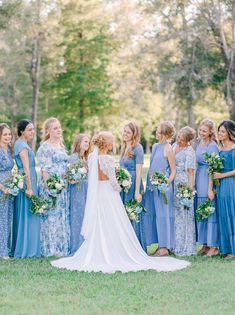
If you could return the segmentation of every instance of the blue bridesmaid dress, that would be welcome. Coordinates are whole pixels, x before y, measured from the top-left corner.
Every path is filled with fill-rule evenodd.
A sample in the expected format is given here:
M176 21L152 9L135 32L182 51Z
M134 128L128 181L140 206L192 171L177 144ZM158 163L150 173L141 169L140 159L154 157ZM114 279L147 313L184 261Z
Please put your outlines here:
M87 188L88 184L87 180L81 180L79 183L79 191L77 184L70 184L69 187L69 196L70 204L69 208L70 218L70 232L71 230L70 239L70 254L72 255L78 250L82 243L84 239L81 235L81 229L83 221L87 194ZM70 156L69 161L72 164L79 160L79 156L75 153Z
M0 189L0 257L9 256L10 244L10 240L12 220L14 203L13 204L13 199L10 195L4 198L4 194ZM0 183L4 185L4 181L11 176L11 172L14 166L14 162L11 155L10 150L6 151L0 147Z
M195 211L200 204L208 199L208 185L209 179L208 168L208 164L205 162L204 153L207 152L210 154L215 153L220 153L217 144L213 141L208 144L209 145L204 146L200 141L196 148L196 158L197 166L195 184L196 193L195 202ZM216 202L214 202L215 208L216 208L215 212L206 219L197 223L197 239L198 243L202 245L206 245L210 247L219 247L218 230L218 226L217 209Z
M230 176L232 177L227 177L220 180L220 184L218 194L218 213L219 229L220 251L221 254L231 254L235 255L235 176ZM224 159L223 163L224 167L223 172L229 172L235 169L235 148L227 151L221 151L220 156Z
M120 166L128 170L130 173L132 177L132 184L128 192L121 192L121 197L124 204L130 200L135 198L135 194L136 174L136 164L143 164L144 162L144 153L143 148L141 144L138 144L134 147L133 152L133 156L131 157L122 157L120 160ZM146 249L144 232L143 223L143 218L146 214L142 213L140 215L140 222L131 221L131 223L135 231L137 237L141 245L144 249ZM144 188L143 183L141 178L140 189L140 193L144 193Z
M145 208L148 210L144 219L144 226L146 237L146 241L147 245L151 245L153 243L158 243L158 247L165 247L170 250L174 249L175 244L174 229L174 224L173 197L174 199L173 190L173 185L172 183L166 193L168 204L166 205L161 194L158 190L153 188L150 182L150 176L156 171L165 174L168 178L170 174L170 168L168 160L164 156L164 149L167 142L160 144L158 143L153 146L153 148L150 160L150 166L147 177L147 184L145 198Z
M27 257L37 257L41 256L40 245L40 219L39 215L33 214L30 210L31 206L31 202L29 198L27 198L24 192L19 192L19 193L15 200L15 210L13 216L13 231L12 248L11 252L14 257L24 258ZM27 149L28 153L29 162L30 176L33 193L37 196L37 176L35 168L35 160L33 151L25 141L18 139L15 143L14 147L14 151L15 159L18 169L19 173L24 173L23 165L20 157L20 153L23 149Z

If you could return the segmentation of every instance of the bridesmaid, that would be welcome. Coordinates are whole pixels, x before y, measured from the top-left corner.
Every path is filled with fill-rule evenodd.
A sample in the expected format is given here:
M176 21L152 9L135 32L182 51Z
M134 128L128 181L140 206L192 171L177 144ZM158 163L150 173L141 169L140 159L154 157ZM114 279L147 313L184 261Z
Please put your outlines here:
M220 179L220 184L218 194L218 210L219 228L220 250L221 254L226 254L225 259L230 259L235 257L235 190L235 123L230 120L226 120L221 123L218 129L218 135L219 139L222 144L222 149L220 153L221 158L224 158L223 162L224 168L222 173L214 173L214 179Z
M195 226L194 209L193 205L188 209L184 209L184 206L180 204L179 200L176 196L177 192L177 184L185 184L189 186L194 190L194 184L196 163L196 159L195 152L190 143L192 142L195 137L195 131L191 128L187 126L179 130L176 140L176 142L173 146L173 150L175 155L176 163L176 175L174 181L174 208L175 230L175 247L174 251L176 255L183 256L188 256L196 254L196 241Z
M69 187L70 201L70 205L69 209L70 215L70 228L71 232L70 241L70 254L73 255L78 249L83 241L81 234L81 229L83 221L86 200L87 192L87 180L81 180L79 183L79 191L77 187L77 182L70 183ZM69 159L69 163L72 164L80 159L87 162L90 145L90 139L88 135L84 134L78 134L75 138L72 151L72 154Z
M198 133L199 137L199 141L196 147L196 158L197 166L195 186L197 194L195 200L195 209L203 202L208 198L212 200L214 199L214 195L212 182L208 174L208 165L205 161L204 154L205 152L212 153L219 153L218 147L215 141L216 137L216 131L214 122L208 119L204 119L199 126ZM207 218L200 222L197 222L197 233L198 243L204 245L197 254L211 256L218 255L219 251L217 247L219 246L218 233L217 210Z
M158 243L158 248L154 256L165 256L169 254L169 250L173 249L175 244L174 235L174 223L173 200L173 181L176 173L175 158L171 145L168 143L174 135L175 131L174 127L170 121L163 121L158 127L156 133L156 137L159 142L154 144L150 160L150 165L147 178L147 182L145 202L145 206L149 215L148 220L145 221L145 230L151 230L152 234L147 241L147 245L150 245L150 242L157 239ZM152 192L152 187L150 183L150 176L156 171L165 174L168 178L169 189L166 193L168 204L166 205L160 192L155 188ZM151 215L156 227L148 226ZM157 232L157 237L153 234Z
M9 196L5 196L3 195L9 193L8 189L4 186L4 182L6 179L11 177L11 173L14 165L14 162L12 158L10 147L9 148L12 138L11 130L8 125L2 122L0 125L0 256L4 259L9 259L11 229L13 212L13 199Z
M30 211L31 205L30 197L37 194L37 176L35 168L35 159L34 154L28 143L34 139L34 125L30 120L24 119L19 122L17 128L19 139L15 142L14 149L14 154L19 173L25 173L26 177L25 181L26 183L25 192L19 192L19 193L15 200L15 211L13 215L13 232L12 247L11 251L13 256L22 258L27 257L37 257L41 256L40 247L40 217L34 214Z
M66 187L57 197L56 207L51 208L47 213L41 216L41 247L42 255L47 257L50 256L67 256L69 252L70 234L69 217L68 192ZM60 123L57 119L52 117L46 120L43 125L43 131L42 142L38 150L37 155L38 162L41 170L41 176L39 184L39 188L40 194L46 198L48 198L48 193L46 183L46 181L50 175L56 174L61 177L63 177L67 171L68 157L63 144L62 131Z
M132 177L132 185L128 192L121 192L121 197L124 204L132 199L136 199L140 204L142 200L142 196L141 194L144 190L142 179L141 177L142 173L142 169L144 161L144 153L142 145L140 143L140 131L138 126L133 122L131 122L124 126L123 135L123 142L121 151L120 166L128 170ZM144 232L142 224L142 219L144 215L140 215L140 222L131 221L133 227L137 236L137 237L143 248L145 248L145 241Z

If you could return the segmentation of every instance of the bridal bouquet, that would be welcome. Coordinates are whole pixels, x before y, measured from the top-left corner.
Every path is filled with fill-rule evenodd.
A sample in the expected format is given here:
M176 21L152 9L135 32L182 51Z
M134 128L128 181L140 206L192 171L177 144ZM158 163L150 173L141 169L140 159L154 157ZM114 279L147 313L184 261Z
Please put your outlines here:
M78 161L70 165L65 175L65 179L69 181L69 182L74 181L78 181L77 186L79 191L80 187L79 181L82 180L87 180L88 176L87 164L86 162L82 160L78 160Z
M58 175L54 174L50 176L49 177L46 181L47 186L48 188L48 192L52 202L52 207L55 207L56 203L57 195L61 193L64 188L66 187L65 184L64 180L59 177Z
M219 180L213 178L213 174L214 172L218 172L220 173L223 169L224 168L223 163L224 158L221 158L218 154L214 152L215 153L210 154L206 152L204 153L205 161L209 166L208 168L208 172L212 180L215 185L215 186L219 186Z
M132 184L131 178L131 174L125 169L120 167L116 167L115 170L116 176L118 183L124 192L127 192L130 188Z
M213 207L212 202L210 199L207 199L206 201L200 204L196 210L196 219L197 221L201 221L209 217L210 214L214 213L215 209L215 207Z
M125 203L125 208L128 216L131 221L139 222L139 216L142 212L146 212L146 209L139 203L134 199L132 199Z
M191 187L185 184L181 183L177 185L177 190L176 197L181 201L179 201L181 205L183 205L185 210L191 209L190 208L193 204L194 200L195 192Z
M166 192L169 188L168 182L168 178L163 174L156 171L155 171L151 177L150 176L150 181L153 187L159 190L162 195L163 199L165 204L168 204L168 201L166 196Z
M31 211L32 213L37 214L43 214L49 210L49 204L46 199L42 198L44 197L39 197L35 195L34 195L30 198L32 202Z

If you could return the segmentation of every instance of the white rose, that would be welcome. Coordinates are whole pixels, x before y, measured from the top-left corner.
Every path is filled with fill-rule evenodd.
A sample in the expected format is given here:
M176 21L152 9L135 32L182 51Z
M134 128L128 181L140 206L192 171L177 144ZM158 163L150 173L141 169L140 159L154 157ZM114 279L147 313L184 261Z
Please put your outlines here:
M71 172L73 174L75 174L75 169L72 169Z
M23 189L24 185L23 179L22 181L21 179L18 183L18 187L19 189Z
M87 169L84 167L80 169L80 173L86 174L87 173Z
M128 180L124 180L122 183L122 186L127 187L129 186L129 181Z
M55 187L57 190L61 190L62 186L61 184L57 183L56 182Z

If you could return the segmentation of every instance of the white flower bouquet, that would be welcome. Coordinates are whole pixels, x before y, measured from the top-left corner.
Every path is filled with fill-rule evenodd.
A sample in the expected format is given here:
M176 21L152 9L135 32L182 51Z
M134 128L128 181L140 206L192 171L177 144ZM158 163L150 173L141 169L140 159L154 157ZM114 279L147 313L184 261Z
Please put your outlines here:
M32 202L31 211L32 213L37 214L42 214L46 213L49 209L49 204L48 202L45 198L36 196L37 195L34 195L30 198Z
M140 218L139 217L142 212L146 212L146 209L139 203L134 199L132 199L127 202L126 201L125 206L124 204L128 216L131 221L139 222Z
M210 214L211 215L215 211L215 207L212 205L212 201L209 199L206 200L206 201L200 204L196 210L196 219L197 221L201 221L208 218Z
M176 197L180 200L180 204L183 205L185 210L187 210L191 208L193 204L194 200L195 192L191 187L186 184L182 183L181 183L177 185L177 190Z
M86 164L86 162L82 160L78 160L77 162L70 164L67 171L65 175L65 179L69 182L75 181L79 183L77 183L78 191L80 188L79 180L87 180L88 176L87 162Z
M121 167L116 167L115 170L116 176L118 183L124 192L128 192L132 184L131 175L128 170L125 169Z
M166 192L169 188L168 182L168 178L163 174L159 172L155 171L151 177L150 175L150 182L154 188L158 189L162 195L163 199L165 204L168 204L168 201L166 196Z
M57 195L61 193L64 188L66 187L65 182L64 180L57 175L55 174L54 174L50 176L49 177L46 181L47 186L48 188L48 192L52 202L52 207L55 207L56 203Z

